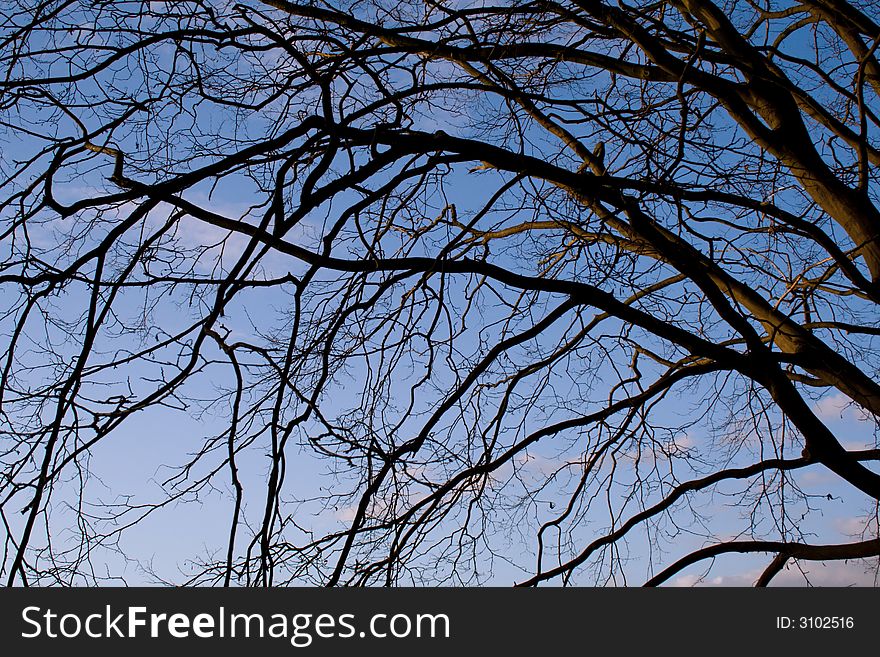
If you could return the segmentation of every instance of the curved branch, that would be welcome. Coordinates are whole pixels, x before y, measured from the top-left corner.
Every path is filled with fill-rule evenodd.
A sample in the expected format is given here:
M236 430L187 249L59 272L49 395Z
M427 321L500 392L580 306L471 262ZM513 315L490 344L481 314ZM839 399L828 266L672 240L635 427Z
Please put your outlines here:
M685 568L702 560L713 558L728 553L758 553L773 552L779 555L776 559L798 559L816 561L826 561L856 559L880 556L880 538L866 541L848 544L822 545L772 541L735 541L713 545L695 551L671 565L647 581L643 586L650 587L657 586ZM776 570L766 572L766 582L764 576L759 580L765 585L773 575L784 566L775 559L772 567Z

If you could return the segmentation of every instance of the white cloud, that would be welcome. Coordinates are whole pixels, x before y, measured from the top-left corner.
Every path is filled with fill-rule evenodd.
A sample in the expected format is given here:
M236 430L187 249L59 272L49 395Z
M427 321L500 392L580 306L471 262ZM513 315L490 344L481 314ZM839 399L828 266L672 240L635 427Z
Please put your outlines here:
M334 514L334 517L338 520L345 523L350 523L356 517L357 509L357 505L351 505L338 508Z
M817 414L822 421L843 420L851 420L866 421L870 420L872 416L842 393L838 393L825 397L815 404L814 409Z
M872 587L880 585L876 568L877 564L875 559L872 569L870 563L862 560L847 561L796 563L789 563L787 567L774 578L772 584L778 586L807 586L808 582L814 586L853 586Z
M823 562L799 562L789 561L785 568L772 579L770 586L799 587L813 586L818 587L880 587L880 575L878 575L878 560L871 561L858 560ZM678 587L708 586L715 587L753 587L764 569L754 569L741 574L725 575L703 578L692 574L682 575L670 581L669 586Z
M838 518L834 520L834 526L841 534L855 538L864 538L869 539L878 535L878 523L876 517L854 516L856 517Z

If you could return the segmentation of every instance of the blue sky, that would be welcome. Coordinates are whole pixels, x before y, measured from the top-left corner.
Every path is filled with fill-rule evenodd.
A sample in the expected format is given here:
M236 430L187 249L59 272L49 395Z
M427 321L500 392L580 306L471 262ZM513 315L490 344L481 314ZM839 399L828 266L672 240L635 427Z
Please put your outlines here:
M230 368L217 344L206 342L203 367L167 405L136 413L90 451L85 510L106 515L97 505L135 504L123 518L133 518L174 492L175 469L226 428L230 414ZM702 462L727 453L731 464L747 462L763 446L786 444L787 456L798 456L795 442L772 412L755 426L737 426L736 419L748 409L737 381L725 384L725 404L710 405L711 383L677 392L651 410L655 434L643 437L641 455L630 447L616 454L613 500L606 506L579 498L562 556L569 557L609 527L608 507L619 515L636 467L668 474L671 464L656 455L665 450L695 458L674 464L679 481L704 474ZM563 509L600 434L571 431L540 442L494 474L482 508L474 508L470 557L460 557L477 575L462 582L505 585L523 579L535 566L535 530ZM222 560L232 512L232 487L226 469L213 479L126 530L118 545L95 552L91 566L99 577L108 572L130 584L186 579L193 571L192 559ZM613 319L602 324L601 335L544 377L526 377L498 436L502 446L555 420L598 407L631 358L629 349L614 347L619 324ZM449 363L457 358L470 362L497 338L512 303L522 305L511 317L512 330L541 320L562 298L524 303L513 290L491 291L464 277L447 277L442 283L453 317L439 321L438 336L456 331L467 307L467 326L456 335L456 348L437 360L426 383L415 388L414 410L426 414L457 375ZM724 538L747 537L739 484L726 484L696 502L700 520L682 503L679 526L665 520L656 532L634 531L619 553L621 569L597 579L587 567L573 581L580 584L637 584L644 580L651 564L669 564L687 551ZM293 435L286 451L288 470L283 496L292 519L283 538L298 546L312 533L342 530L353 517L356 499L328 498L328 492L357 488L356 470L333 471L334 464L315 455L310 442L322 429L312 421ZM276 108L247 117L217 106L167 103L152 123L116 133L113 144L138 150L141 138L150 140L150 157L169 159L168 173L200 165L207 154L173 167L201 130L222 135L222 149L277 128L292 117ZM119 321L99 337L91 364L155 342L184 329L207 312L212 295L194 296L182 286L145 313L156 292L135 288L121 292L115 308ZM838 541L858 528L858 518L871 511L863 498L817 465L791 475L810 497L814 510L798 519L802 504L792 500L787 528L774 527L771 513L755 524L757 533L802 532L818 543ZM465 164L403 205L399 226L436 219L444 206L455 205L463 222L481 207L506 178ZM268 342L288 330L293 287L244 289L217 324L230 341ZM178 221L164 255L202 277L230 270L248 241L188 216ZM135 207L129 203L95 218L87 212L63 221L46 212L31 226L30 239L61 263L95 244ZM404 347L402 364L386 388L394 403L374 425L384 430L400 421L396 435L377 436L391 444L419 431L421 417L401 418L414 384L425 371L424 341L417 337ZM416 480L447 475L443 470L478 458L481 445L473 407L437 427L461 453L415 466L405 502L415 502L429 490ZM484 414L499 404L496 380L574 334L592 312L565 316L537 340L514 350L482 380L473 402ZM369 367L378 361L358 354L334 379L320 400L322 413L333 418L357 413L381 384ZM173 372L186 348L175 346L162 350L157 358L92 377L82 393L100 395L107 386L145 396ZM251 179L234 174L186 191L185 198L235 220L265 200ZM256 527L262 515L268 466L267 437L256 421L251 444L237 456L245 496L243 521ZM818 413L848 449L876 446L874 422L833 392L812 401ZM32 329L35 346L43 339L57 343L63 357L74 353L88 286L71 283L46 309L69 323ZM107 179L113 160L93 154L56 183L55 193L63 203L117 191ZM500 101L483 101L416 114L413 129L475 135L474 123L505 107ZM770 556L730 556L719 558L702 581L704 563L683 572L672 584L737 584L753 582ZM312 249L357 195L348 191L313 210L285 238ZM492 248L496 264L527 269L551 250L558 235L519 237ZM502 226L572 210L551 195L544 210L495 208L479 226ZM808 565L813 582L843 584L874 582L859 564ZM62 545L74 521L76 470L67 485L54 491L53 508ZM207 60L222 72L282 71L284 63L274 54L256 54L235 65L223 54ZM662 276L641 260L606 286L622 297ZM161 206L116 245L120 260L169 218L169 207ZM306 265L289 256L271 252L260 261L258 277L302 276ZM588 281L601 277L596 246L585 257L557 265L558 275ZM149 82L136 72L129 80L130 90L160 83L176 51L167 44L155 50ZM433 553L447 554L442 536L459 531L468 506L464 503L432 533ZM638 153L609 139L607 162L625 172L642 166ZM530 127L523 148L540 156L559 152L559 145L543 131ZM223 440L189 472L192 482L224 464ZM439 227L417 243L415 254L433 254L449 233ZM712 127L719 143L739 143L743 135L722 119ZM33 139L13 139L3 151L20 157L38 147ZM382 238L386 254L403 244L402 230ZM41 352L24 348L20 363L40 364ZM62 134L77 131L73 123L62 118L50 127ZM617 522L633 514L644 501L632 497ZM581 136L591 146L603 132L588 125ZM551 482L529 501L519 497L543 480ZM793 208L800 204L797 190L777 193ZM262 374L256 367L246 375L259 394ZM404 303L404 286L387 295L388 303ZM412 318L412 326L430 327L431 313ZM331 307L341 299L340 285L323 300ZM381 327L389 341L401 335L401 327ZM14 316L0 318L0 331L7 336ZM449 75L449 63L433 66L432 75ZM76 90L85 98L99 90L85 83ZM777 583L804 582L788 570ZM349 163L343 153L332 168L344 172ZM686 176L693 181L702 177L698 161ZM107 108L81 111L95 121ZM150 274L162 275L167 266L154 261ZM239 553L251 536L243 525ZM672 220L667 207L657 210L660 220ZM662 368L644 365L646 380ZM19 529L22 517L9 513L13 529ZM255 224L262 210L258 208L245 219ZM303 97L296 101L308 109L315 98ZM336 255L356 257L347 244ZM31 385L50 372L33 371ZM670 300L667 311L674 316L678 301ZM548 565L552 565L554 547L548 541ZM703 164L727 165L724 157ZM648 339L636 331L631 342ZM710 337L724 339L723 327ZM689 285L671 288L683 295ZM284 413L300 411L293 402Z

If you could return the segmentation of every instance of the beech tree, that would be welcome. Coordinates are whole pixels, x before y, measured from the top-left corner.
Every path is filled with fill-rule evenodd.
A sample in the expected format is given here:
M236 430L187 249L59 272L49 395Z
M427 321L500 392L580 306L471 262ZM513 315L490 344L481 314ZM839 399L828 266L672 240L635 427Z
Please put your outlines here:
M521 584L662 584L693 565L703 568L752 552L763 560L762 586L790 564L880 556L878 450L880 298L880 6L873 0L663 0L631 3L587 0L285 2L287 1L2 1L2 185L0 507L5 536L2 575L9 585L99 583L124 575L118 557L137 558L128 535L145 525L175 551L174 511L195 504L220 540L188 555L177 583L223 585ZM859 526L830 540L809 528L843 494ZM829 398L858 417L868 441L857 445L818 409ZM833 482L820 494L805 481L810 472ZM141 455L155 449L166 467L160 473ZM130 487L101 484L120 471Z

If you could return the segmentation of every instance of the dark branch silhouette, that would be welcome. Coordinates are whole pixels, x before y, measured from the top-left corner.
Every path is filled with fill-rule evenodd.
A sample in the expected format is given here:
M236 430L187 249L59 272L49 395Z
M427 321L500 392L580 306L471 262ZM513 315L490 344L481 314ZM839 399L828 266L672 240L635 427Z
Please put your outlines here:
M3 580L10 585L93 584L131 577L131 561L149 581L212 585L357 585L518 583L661 584L690 567L734 553L770 555L756 584L766 586L793 561L856 560L878 565L880 300L880 17L874 3L841 0L611 3L598 0L449 3L442 0L321 2L58 2L0 1L0 177L0 336L0 517L4 527ZM131 547L140 530L173 537L194 505L204 526L198 554L170 539L167 557L182 566L178 577ZM830 542L825 517L846 498L847 529Z

